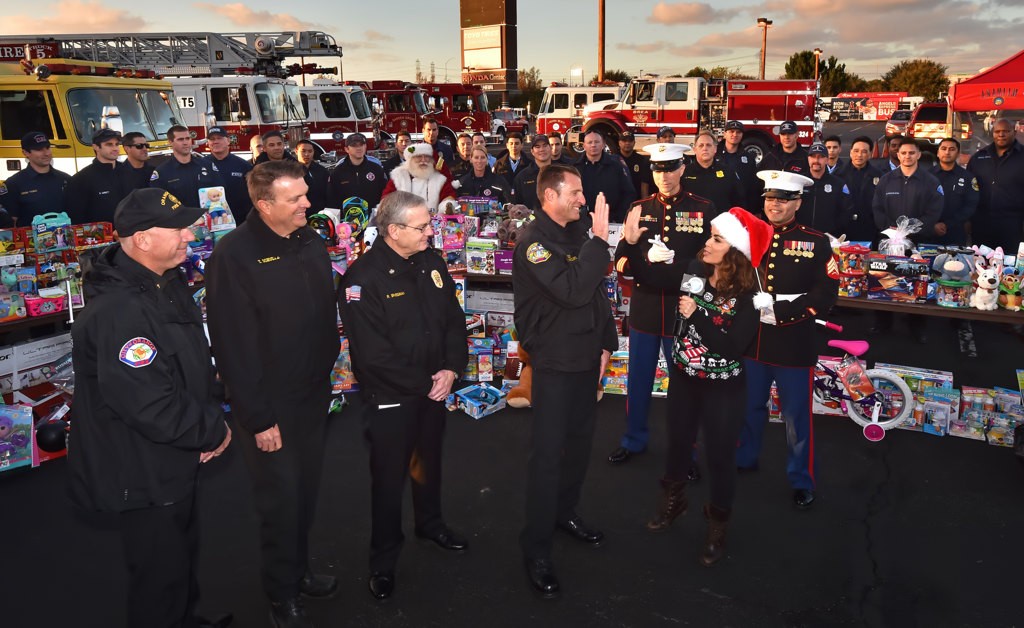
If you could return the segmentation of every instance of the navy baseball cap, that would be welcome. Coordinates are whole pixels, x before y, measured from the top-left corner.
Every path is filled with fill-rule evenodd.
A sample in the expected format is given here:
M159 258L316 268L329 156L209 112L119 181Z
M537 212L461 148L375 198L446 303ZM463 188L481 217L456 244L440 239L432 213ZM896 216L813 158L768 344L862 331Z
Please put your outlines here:
M98 146L107 141L113 139L121 140L121 134L118 132L108 128L105 128L95 133L91 141L92 145Z
M217 126L213 126L208 129L206 133L207 138L211 137L215 135L219 135L224 137L228 136L227 132L221 127Z
M808 155L819 155L828 156L828 151L824 144L818 143L813 143L808 149Z
M118 205L114 214L114 225L119 237L127 237L137 232L156 227L175 229L182 229L194 224L206 211L197 207L187 207L171 193L159 188L141 188L131 192Z
M50 147L50 142L44 133L37 131L26 133L21 139L21 146L23 150L30 151Z
M736 120L731 120L726 122L724 129L726 131L732 130L736 130L742 132L745 130L744 125L740 122Z
M629 130L624 130L619 134L618 139L621 140L631 141L635 141L635 138L633 132Z
M657 137L660 137L671 134L673 137L677 134L670 126L664 126L659 129L657 133Z
M779 127L779 135L788 134L794 134L798 132L798 129L796 123L792 121L784 121Z
M367 140L364 134L356 132L349 135L345 138L345 145L350 146L366 144Z

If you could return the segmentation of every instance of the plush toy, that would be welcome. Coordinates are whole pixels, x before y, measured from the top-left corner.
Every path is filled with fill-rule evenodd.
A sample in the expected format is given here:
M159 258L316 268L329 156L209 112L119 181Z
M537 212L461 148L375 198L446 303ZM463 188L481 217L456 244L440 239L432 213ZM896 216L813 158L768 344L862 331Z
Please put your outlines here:
M941 273L941 279L949 281L967 281L971 279L971 270L968 264L956 255L948 253L942 253L935 258L932 265L932 269L937 272Z
M526 408L532 406L532 381L533 369L527 351L519 344L518 352L521 368L518 385L510 390L506 398L507 405L514 408Z
M0 417L0 457L14 454L19 448L23 448L30 442L23 430L17 429L12 419L8 417Z
M522 230L533 218L533 212L524 205L518 204L508 205L508 216L501 221L498 228L498 237L507 247L514 247L519 235Z
M1003 266L1003 252L1000 246L986 256L975 245L975 271L972 275L974 282L975 290L970 299L970 306L980 310L993 310L997 309L999 289Z
M1005 309L1015 311L1020 311L1024 302L1021 291L1021 276L1016 274L1011 270L1007 269L1003 274L999 290L998 302L999 306Z

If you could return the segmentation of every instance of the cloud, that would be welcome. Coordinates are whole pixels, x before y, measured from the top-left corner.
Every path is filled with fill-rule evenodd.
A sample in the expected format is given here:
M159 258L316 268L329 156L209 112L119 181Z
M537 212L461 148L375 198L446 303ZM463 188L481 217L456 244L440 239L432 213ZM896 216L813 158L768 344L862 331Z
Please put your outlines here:
M693 3L685 2L671 3L659 2L653 9L651 15L647 18L648 22L668 25L679 24L706 24L712 22L721 22L728 21L737 14L738 10L717 10L705 3Z
M385 33L382 33L371 29L364 32L364 36L367 41L393 41L394 37Z
M641 53L650 53L663 51L669 44L664 41L658 41L644 44L624 43L617 43L615 48L622 50L629 50Z
M242 3L235 3L220 5L199 2L192 5L196 8L214 13L225 18L235 25L244 27L257 26L273 27L274 30L289 31L314 30L321 30L323 27L313 23L304 21L294 16L283 13L273 13L264 10L254 11Z
M41 34L131 32L143 31L147 28L148 22L142 17L120 9L115 9L104 6L97 0L61 0L51 6L48 16L36 5L31 5L32 14L9 15L2 18L5 33L13 35L23 34L35 36Z

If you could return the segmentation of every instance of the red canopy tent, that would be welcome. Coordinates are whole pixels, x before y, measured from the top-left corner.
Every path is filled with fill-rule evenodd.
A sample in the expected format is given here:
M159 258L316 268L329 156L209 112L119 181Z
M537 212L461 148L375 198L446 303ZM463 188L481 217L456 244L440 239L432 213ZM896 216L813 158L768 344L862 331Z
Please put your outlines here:
M1015 55L988 69L970 78L951 86L949 101L953 111L1024 110L1024 49Z

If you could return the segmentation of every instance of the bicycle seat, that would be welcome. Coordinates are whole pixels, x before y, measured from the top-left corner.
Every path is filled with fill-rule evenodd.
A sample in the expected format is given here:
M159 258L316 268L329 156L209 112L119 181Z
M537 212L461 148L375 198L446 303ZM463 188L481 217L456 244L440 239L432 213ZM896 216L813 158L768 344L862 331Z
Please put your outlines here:
M862 356L868 350L870 345L867 341L859 340L848 341L840 340L829 340L827 344L831 347L837 348L846 352L856 357Z

